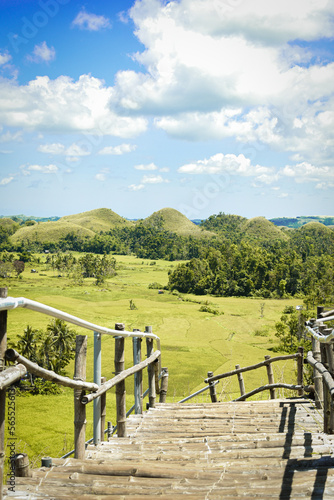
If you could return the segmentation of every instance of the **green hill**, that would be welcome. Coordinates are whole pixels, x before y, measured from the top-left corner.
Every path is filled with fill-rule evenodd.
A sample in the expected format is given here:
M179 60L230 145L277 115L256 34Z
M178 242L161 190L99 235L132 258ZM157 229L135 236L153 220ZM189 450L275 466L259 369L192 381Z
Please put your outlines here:
M254 217L256 218L249 219L243 222L241 226L241 230L243 233L243 238L254 241L260 242L267 241L280 240L284 240L288 239L287 234L277 227L274 224L263 217Z
M64 237L69 233L73 233L80 236L94 237L95 233L94 232L81 226L65 221L58 221L52 222L41 222L31 226L23 226L14 234L10 237L12 243L29 242L31 243L36 242L41 243L52 242L57 243L60 238Z
M106 208L102 208L77 214L65 216L60 219L59 222L63 222L72 223L90 230L97 233L101 231L105 232L110 230L116 227L130 227L134 226L134 223L120 216L111 210Z
M197 225L192 222L184 215L178 211L172 208L164 208L154 213L142 221L143 224L147 226L152 226L157 228L161 227L167 231L175 233L180 235L189 236L189 235L197 237L212 236L215 234L202 229Z

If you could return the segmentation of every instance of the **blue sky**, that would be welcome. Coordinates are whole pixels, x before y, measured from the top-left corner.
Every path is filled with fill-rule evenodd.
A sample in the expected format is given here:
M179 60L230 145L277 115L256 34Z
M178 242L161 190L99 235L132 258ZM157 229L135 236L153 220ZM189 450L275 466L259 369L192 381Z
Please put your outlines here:
M0 215L13 215L60 216L106 207L127 218L143 218L164 207L173 207L191 219L204 218L219 212L232 213L248 217L262 216L333 215L334 167L334 3L326 0L187 0L85 0L0 0Z

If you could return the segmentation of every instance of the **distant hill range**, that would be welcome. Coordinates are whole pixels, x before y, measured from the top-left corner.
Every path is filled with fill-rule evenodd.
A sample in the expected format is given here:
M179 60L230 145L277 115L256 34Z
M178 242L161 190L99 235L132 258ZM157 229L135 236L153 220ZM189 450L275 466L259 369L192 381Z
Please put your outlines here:
M276 218L270 219L270 221L277 226L282 226L292 228L298 228L310 222L319 222L327 226L334 226L334 216L297 216L299 217L291 218L286 217Z
M232 234L251 240L261 241L284 240L288 238L288 229L293 230L304 226L309 228L314 225L319 228L327 226L334 227L334 216L310 216L291 218L277 218L268 220L263 217L257 217L250 219L235 215L228 215L222 214L211 216L200 225L200 220L191 221L183 214L173 208L163 208L144 219L134 220L129 220L106 208L102 208L77 214L60 217L45 218L20 215L16 216L0 216L0 226L10 232L12 244L26 241L32 243L38 243L57 242L69 234L75 236L91 238L103 232L107 232L116 228L134 228L139 224L149 227L159 228L183 236L190 236L198 238L205 238L220 235L228 237Z

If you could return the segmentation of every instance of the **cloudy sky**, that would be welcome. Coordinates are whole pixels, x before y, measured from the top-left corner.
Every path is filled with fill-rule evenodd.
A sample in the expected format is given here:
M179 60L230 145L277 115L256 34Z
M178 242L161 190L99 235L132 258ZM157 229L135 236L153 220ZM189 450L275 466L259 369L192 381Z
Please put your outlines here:
M65 215L106 207L127 218L142 218L164 207L174 207L191 219L204 218L219 212L232 213L248 217L261 216L334 215L334 2L324 0L87 0L0 0L0 215L24 214L40 216Z

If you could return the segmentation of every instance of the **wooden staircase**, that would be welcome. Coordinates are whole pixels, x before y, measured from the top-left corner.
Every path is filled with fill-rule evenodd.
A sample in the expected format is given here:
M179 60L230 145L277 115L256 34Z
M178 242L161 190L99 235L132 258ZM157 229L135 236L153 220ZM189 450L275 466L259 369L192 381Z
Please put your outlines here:
M329 500L334 498L334 437L322 433L322 415L307 398L278 400L200 404L160 404L143 414L130 417L127 422L127 438L114 438L97 446L89 446L84 461L72 459L53 459L52 467L33 470L30 478L16 478L15 493L5 494L4 498L37 499L142 499L169 498L175 500L180 498L199 499L290 499L305 498Z

